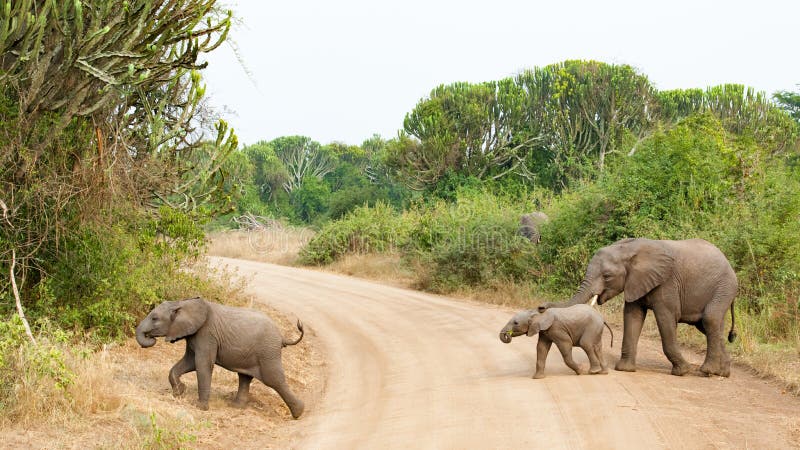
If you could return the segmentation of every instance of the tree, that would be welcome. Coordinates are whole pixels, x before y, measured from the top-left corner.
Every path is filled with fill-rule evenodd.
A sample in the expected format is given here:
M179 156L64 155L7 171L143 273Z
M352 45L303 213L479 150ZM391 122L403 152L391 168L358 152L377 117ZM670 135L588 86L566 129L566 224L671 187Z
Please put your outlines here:
M524 125L527 130L525 134L541 136L541 140L530 154L534 167L530 170L544 175L552 187L566 187L570 181L587 177L604 170L608 155L618 151L626 136L641 137L652 127L655 118L653 114L654 90L647 78L626 65L611 65L594 61L577 61L573 60L527 71L517 76L516 81L526 93L526 107Z
M781 153L795 142L797 135L797 124L792 121L791 117L770 101L764 92L757 92L752 88L737 84L727 84L701 89L672 90L659 93L659 117L668 123L675 123L696 113L710 112L718 118L730 133L751 135L754 140L762 144L774 154Z
M330 189L323 181L316 177L312 176L307 179L300 185L290 193L291 202L297 217L306 223L310 223L327 210L330 194Z
M290 180L290 174L269 143L261 141L253 145L244 148L243 152L247 155L254 167L254 172L252 181L256 186L263 201L267 202L273 199L276 194Z
M654 91L647 78L626 65L610 65L593 61L567 61L524 72L516 77L478 84L460 83L437 87L405 117L403 134L389 144L387 161L413 189L428 189L449 172L482 180L512 176L529 182L536 175L550 187L563 188L572 180L588 177L604 169L608 155L617 152L628 136L636 140L654 125Z
M405 118L403 133L388 146L387 162L399 171L409 187L419 190L433 185L448 171L454 171L478 178L500 178L523 168L521 151L528 142L520 141L516 135L518 114L517 110L522 103L521 92L511 79L477 84L461 83L440 86L433 90L428 98L421 100Z
M226 38L232 14L215 9L215 0L130 0L123 2L108 0L57 1L53 0L23 0L6 3L0 10L0 194L6 226L0 227L0 265L15 262L28 289L46 278L46 267L64 256L64 240L81 235L90 221L99 222L103 212L121 208L150 217L175 209L198 214L225 196L218 191L224 184L221 168L226 157L237 147L236 136L224 121L214 119L202 102L205 91L199 71L205 67L198 57L217 48ZM204 138L210 130L212 139Z
M778 91L772 96L775 100L795 121L800 122L800 93L785 91Z
M309 138L304 136L288 136L275 139L269 143L288 172L289 178L283 185L286 192L290 193L302 184L307 177L312 177L320 179L333 170L336 164L336 156L327 148L322 148L318 142L313 141Z

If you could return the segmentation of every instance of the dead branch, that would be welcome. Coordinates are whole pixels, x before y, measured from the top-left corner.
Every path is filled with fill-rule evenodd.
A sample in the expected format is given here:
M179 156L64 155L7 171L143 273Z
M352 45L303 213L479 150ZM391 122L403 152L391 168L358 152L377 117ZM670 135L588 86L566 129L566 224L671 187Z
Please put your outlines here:
M27 320L24 314L18 289L15 278L14 271L16 263L16 253L14 249L12 249L12 257L10 269L10 279L14 296L15 296L17 310L20 318L25 328L26 333L32 342L36 345L36 341L32 333L31 329Z

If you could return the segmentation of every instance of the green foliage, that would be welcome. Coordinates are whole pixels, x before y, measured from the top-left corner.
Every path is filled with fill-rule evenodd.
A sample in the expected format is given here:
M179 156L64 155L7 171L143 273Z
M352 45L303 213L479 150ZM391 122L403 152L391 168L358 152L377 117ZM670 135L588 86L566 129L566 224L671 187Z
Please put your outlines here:
M327 264L347 254L391 252L405 246L409 238L409 231L408 218L382 202L378 203L372 207L359 207L348 213L340 220L328 222L301 251L299 257L302 264Z
M327 264L347 254L361 253L402 252L408 262L419 261L431 270L427 288L443 291L450 291L462 285L476 286L494 279L516 280L524 278L531 270L535 248L518 234L519 218L524 207L482 191L464 190L456 194L456 200L452 204L442 200L417 205L403 214L380 202L373 207L359 207L339 220L327 223L300 253L302 263L309 264Z
M165 5L161 2L93 0L58 2L6 1L0 19L0 51L4 62L0 77L0 196L3 224L0 228L0 268L7 276L13 254L24 307L35 317L50 317L59 325L93 330L98 337L120 336L130 331L134 317L166 292L181 263L198 254L203 235L198 226L209 215L228 210L234 190L222 167L238 143L235 135L224 120L209 116L200 106L206 90L200 72L206 65L201 55L217 48L226 38L231 14L215 7L215 0L189 0ZM6 293L6 277L0 279L0 292ZM207 131L213 137L209 142L199 139Z
M786 113L775 106L763 92L757 92L752 88L734 84L709 87L705 90L697 89L664 91L658 94L661 118L668 122L676 122L693 114L709 112L719 119L727 131L739 135L749 135L762 147L772 153L780 153L795 144L798 134L798 126Z
M305 224L318 224L331 218L338 219L358 206L374 205L381 200L398 208L406 204L409 192L395 181L384 162L387 143L376 134L359 146L334 142L323 146L307 137L297 136L281 137L269 142L260 142L245 148L234 156L243 160L231 164L231 169L242 176L235 198L236 214L252 213L258 216L278 217Z
M330 192L329 186L321 180L315 177L311 177L303 181L299 187L294 189L290 195L290 201L298 218L307 223L311 223L326 211L329 202Z
M183 421L177 422L182 425L179 427L163 425L163 419L159 419L155 413L151 412L146 418L140 416L138 425L144 434L144 438L142 444L142 448L147 449L169 450L176 449L185 449L194 448L198 437L192 433L192 427L186 427Z
M202 250L204 237L198 221L183 212L162 207L161 215L152 218L120 215L115 221L107 225L100 223L88 225L65 239L59 255L46 267L47 277L42 279L30 294L34 301L29 313L35 317L49 317L61 326L78 330L90 330L95 337L103 339L122 337L129 334L136 322L153 305L173 296L175 283L187 276L179 274L182 264L186 259L198 256Z
M610 65L593 61L567 61L562 63L526 71L513 78L477 84L461 83L437 87L405 117L403 133L389 147L387 163L401 174L408 187L421 190L434 186L450 172L489 181L511 176L521 183L561 189L573 181L593 176L604 169L606 158L646 132L653 125L654 90L646 78L627 65Z
M407 251L408 256L419 259L430 271L424 287L437 291L448 292L464 286L480 286L496 280L518 281L528 276L534 268L535 247L518 233L519 221L525 205L515 204L486 192L466 190L457 194L455 202L449 203L441 200L415 209L409 216L413 221Z
M800 93L787 91L779 91L774 94L774 99L795 121L800 122Z
M46 322L40 322L37 327L43 330L38 336L36 344L32 343L27 336L21 320L15 315L0 321L0 413L7 414L15 408L20 400L18 391L22 389L34 389L45 386L53 386L63 395L67 395L66 390L74 381L75 375L67 365L63 347L68 337L65 333L52 327Z

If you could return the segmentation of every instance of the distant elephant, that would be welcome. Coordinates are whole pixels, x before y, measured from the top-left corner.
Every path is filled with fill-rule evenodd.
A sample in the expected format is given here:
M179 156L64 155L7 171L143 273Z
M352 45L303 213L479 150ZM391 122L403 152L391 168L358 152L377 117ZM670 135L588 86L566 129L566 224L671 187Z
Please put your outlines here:
M613 347L613 332L599 312L589 305L575 305L568 308L559 308L547 309L541 313L536 310L521 311L513 316L501 331L499 336L501 341L505 343L510 343L513 337L525 334L532 336L538 333L537 356L536 370L533 379L545 378L544 371L547 355L552 343L556 344L567 366L580 375L580 366L572 359L572 348L576 346L582 348L589 358L590 364L589 374L607 374L602 349L602 334L604 325L608 328L611 334L611 343Z
M533 213L523 214L520 219L520 223L519 234L526 238L533 243L539 243L541 240L540 225L544 223L548 222L549 218L544 212L531 212Z
M200 410L208 410L212 370L215 364L238 373L239 385L234 404L243 408L248 400L250 383L254 377L275 390L288 406L294 419L300 417L304 410L304 403L293 394L286 382L281 360L281 348L299 343L304 335L302 323L298 320L297 327L301 334L295 341L285 340L272 320L258 311L213 303L198 297L179 301L167 301L157 306L141 321L136 330L136 340L144 349L153 346L157 337L165 336L166 341L172 343L182 339L186 339L186 350L184 356L170 370L169 379L174 395L179 396L185 392L185 386L180 380L181 375L193 371L197 372L199 403Z
M539 309L561 307L596 301L600 305L624 291L624 332L621 357L615 368L621 371L635 371L638 339L648 310L654 311L662 342L663 351L673 366L671 374L681 376L689 371L690 366L681 355L676 339L676 329L679 322L693 325L707 337L707 355L699 370L708 375L730 376L730 361L723 338L725 313L730 309L732 321L728 339L732 343L735 337L734 299L737 293L737 278L725 255L715 246L702 239L675 241L670 240L624 239L597 251L588 264L585 276L576 294L565 304L545 304Z

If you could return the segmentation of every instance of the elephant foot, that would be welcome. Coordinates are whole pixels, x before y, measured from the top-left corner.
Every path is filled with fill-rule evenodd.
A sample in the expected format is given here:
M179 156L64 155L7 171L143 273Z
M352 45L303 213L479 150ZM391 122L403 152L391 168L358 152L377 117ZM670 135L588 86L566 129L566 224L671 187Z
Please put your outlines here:
M603 374L608 374L608 373L607 369L599 367L595 368L590 368L589 373L590 375Z
M186 390L186 386L182 382L178 382L177 384L172 387L173 395L174 397L178 397L182 396L185 392Z
M198 409L202 410L203 411L208 411L209 409L208 401L202 402L204 401L199 401L197 405Z
M615 370L619 371L632 372L636 372L636 367L634 362L628 359L620 359L615 366Z
M298 400L296 404L292 407L290 407L290 410L292 415L294 419L297 419L303 414L304 410L304 404L303 402Z
M540 379L545 378L545 374L542 372L538 372L534 374L532 378L535 379Z
M682 376L689 372L691 368L691 367L688 363L684 362L679 364L674 364L672 370L671 369L671 374L677 376Z
M231 406L236 407L234 408L242 409L246 408L248 401L249 400L245 399L244 400L236 398L231 402Z
M711 376L730 377L730 365L725 366L710 364L706 362L698 369L707 376Z

